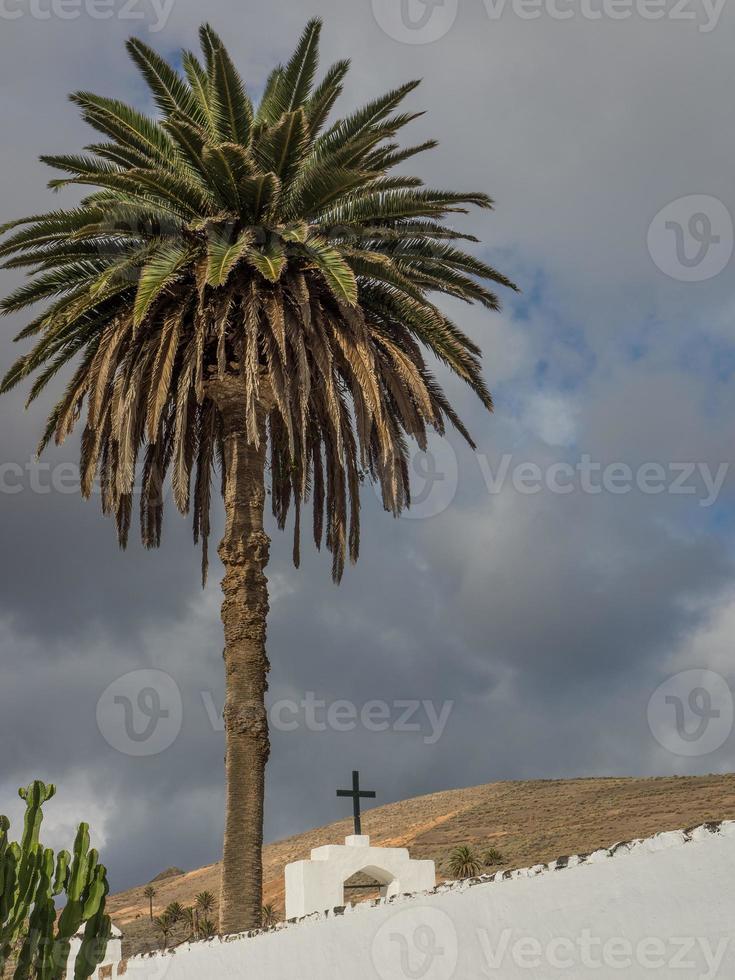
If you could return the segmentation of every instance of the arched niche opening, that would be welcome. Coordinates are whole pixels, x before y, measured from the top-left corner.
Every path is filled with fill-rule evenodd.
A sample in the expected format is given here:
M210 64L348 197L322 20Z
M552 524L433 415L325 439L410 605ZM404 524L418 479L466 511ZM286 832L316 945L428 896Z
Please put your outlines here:
M375 866L367 866L346 879L343 884L343 904L354 904L379 898L389 897L398 893L399 885L393 874Z

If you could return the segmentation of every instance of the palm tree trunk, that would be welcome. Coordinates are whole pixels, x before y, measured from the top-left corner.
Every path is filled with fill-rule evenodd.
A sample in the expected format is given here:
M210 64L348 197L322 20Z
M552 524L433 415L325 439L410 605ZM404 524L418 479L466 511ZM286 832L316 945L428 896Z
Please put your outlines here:
M267 581L264 571L268 561L270 541L263 527L265 495L266 435L266 405L258 406L259 446L247 443L245 398L241 380L232 377L210 383L210 393L220 409L223 421L226 527L218 552L224 565L222 618L225 636L226 699L224 713L226 741L226 815L220 909L220 933L229 934L261 927L262 912L262 865L264 778L270 747L265 700L269 664L265 650L268 603Z

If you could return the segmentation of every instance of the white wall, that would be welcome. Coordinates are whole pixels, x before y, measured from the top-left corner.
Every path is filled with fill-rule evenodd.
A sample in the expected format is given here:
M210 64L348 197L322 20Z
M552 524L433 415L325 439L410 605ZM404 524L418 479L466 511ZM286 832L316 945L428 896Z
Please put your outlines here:
M345 845L328 845L311 850L311 859L288 864L285 869L287 918L300 918L315 912L332 909L345 903L344 883L360 871L383 885L379 893L388 898L405 893L414 893L432 890L436 884L435 863L429 860L411 860L408 849L371 847L369 835L353 836L346 837Z
M387 980L481 980L484 976L501 980L599 978L686 980L697 978L735 979L735 822L657 837L545 867L516 872L507 879L455 884L426 895L397 899L377 906L349 909L342 915L315 916L267 933L182 947L173 954L133 959L124 964L126 975L153 980Z
M119 929L113 925L112 930L112 938L107 944L105 958L96 971L95 977L99 980L108 977L113 977L117 975L118 965L122 958L122 948L121 933ZM72 941L69 959L67 965L67 979L72 980L76 961L81 945L84 928L83 926Z

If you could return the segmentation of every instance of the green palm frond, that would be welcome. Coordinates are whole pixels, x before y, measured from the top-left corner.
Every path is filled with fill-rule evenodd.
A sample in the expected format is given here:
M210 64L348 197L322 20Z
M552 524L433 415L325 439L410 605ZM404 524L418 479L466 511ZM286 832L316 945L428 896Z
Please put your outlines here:
M127 49L131 57L141 72L151 91L156 104L161 111L167 115L177 112L192 118L195 122L204 122L204 116L190 88L175 69L174 69L152 49L137 38L131 38L127 43Z
M205 132L214 137L216 133L216 122L212 102L209 78L206 70L197 58L192 52L186 51L182 53L182 63L191 91L191 96L195 101L196 109L188 115L193 121L200 124ZM185 119L188 114L184 113Z
M318 84L304 106L313 133L319 132L325 123L336 101L343 91L342 82L348 73L350 66L349 60L341 60L333 65L326 73L323 80Z
M70 97L71 101L81 107L83 119L96 129L117 142L123 147L139 151L153 164L167 166L176 155L175 146L161 126L134 108L116 100L99 96L86 92L77 92Z
M345 302L352 306L356 305L358 298L358 286L353 270L337 248L331 246L321 239L312 236L305 244L305 250L321 273L338 302Z
M320 19L311 19L307 24L292 57L286 66L279 84L283 91L281 98L285 112L293 111L303 105L309 97L318 66L319 58L319 42L322 25Z
M275 125L269 128L257 142L254 153L261 170L276 174L284 186L288 186L299 171L307 146L309 132L304 112L299 109L285 113Z
M269 172L244 179L239 186L239 192L243 210L252 224L256 226L262 222L267 220L273 212L281 192L281 182L273 172Z
M308 22L292 57L286 66L279 66L270 74L257 114L257 121L272 125L284 115L304 105L309 96L318 65L318 47L321 28L321 22L315 18Z
M211 107L216 134L224 141L248 146L253 122L253 108L241 78L219 38L210 27L206 26L203 30L206 46L209 74L208 103Z
M243 257L250 247L254 239L253 233L249 230L244 230L233 243L222 239L213 239L208 242L207 267L206 278L207 284L215 288L224 285L236 264Z
M247 261L266 279L271 282L278 282L286 266L287 261L285 245L272 236L261 248L247 248L244 254Z
M400 104L407 95L418 87L420 81L412 81L369 103L361 109L335 124L316 140L314 152L317 157L326 157L351 141L369 132L383 122Z
M145 264L140 273L133 313L134 322L137 327L142 323L151 307L164 291L180 278L184 270L190 265L195 253L191 247L185 244L168 243L158 248Z

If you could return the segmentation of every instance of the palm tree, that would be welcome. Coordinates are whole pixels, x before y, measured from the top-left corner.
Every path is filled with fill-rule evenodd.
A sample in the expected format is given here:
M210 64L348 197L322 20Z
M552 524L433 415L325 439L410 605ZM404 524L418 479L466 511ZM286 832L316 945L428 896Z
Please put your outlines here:
M482 867L482 862L472 847L467 845L462 845L455 848L450 855L448 866L449 873L455 878L460 879L474 877L480 874Z
M327 122L350 64L338 61L316 85L320 21L308 24L290 61L274 70L255 106L222 43L210 26L200 28L203 61L184 51L181 74L136 38L128 41L128 51L151 89L159 113L154 119L118 101L81 91L71 97L86 121L104 137L80 154L42 158L65 175L50 186L88 185L95 189L78 206L11 222L0 250L10 268L29 268L32 279L5 299L0 310L15 314L42 300L49 304L22 329L17 339L36 338L35 346L9 369L0 392L37 373L28 401L36 399L62 367L73 368L68 386L50 416L40 447L66 439L87 407L81 439L81 491L88 497L99 478L103 511L115 517L121 547L128 543L137 473L140 469L140 519L143 544L153 548L161 543L164 480L170 477L177 509L193 515L194 540L202 542L205 577L214 471L221 471L226 525L218 553L224 565L226 808L220 931L227 933L260 926L262 905L262 837L264 778L270 747L264 699L269 668L266 650L268 536L263 528L267 482L276 524L282 529L294 507L294 563L298 565L303 504L312 502L314 541L331 551L333 579L341 580L346 559L358 559L360 490L366 477L379 485L385 509L397 517L410 502L409 439L425 449L430 429L442 435L448 422L475 445L423 358L426 349L467 382L489 410L493 404L481 374L480 349L429 298L433 292L498 309L498 299L481 281L513 286L504 276L457 246L465 236L442 223L447 214L492 206L486 194L425 189L418 178L388 172L435 142L401 148L394 138L419 113L398 111L402 101L419 83L408 83L334 123Z
M156 917L155 922L156 927L161 934L163 943L163 948L166 949L168 944L168 939L174 927L174 923L165 911L161 916Z
M215 898L213 894L207 891L203 891L196 896L196 904L199 910L205 915L209 915L213 910L215 906Z
M262 909L262 926L265 928L270 928L279 922L278 912L273 904L265 904Z
M149 912L150 920L153 921L153 900L156 894L155 888L151 884L145 888L143 893L145 898L147 898L149 902Z
M185 908L178 902L171 902L166 908L164 913L173 924L177 924L185 918Z
M504 856L500 850L494 847L490 847L485 853L483 857L483 862L485 866L495 866L504 863L505 859Z

